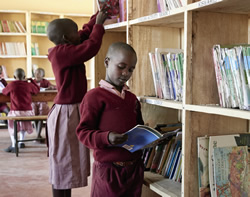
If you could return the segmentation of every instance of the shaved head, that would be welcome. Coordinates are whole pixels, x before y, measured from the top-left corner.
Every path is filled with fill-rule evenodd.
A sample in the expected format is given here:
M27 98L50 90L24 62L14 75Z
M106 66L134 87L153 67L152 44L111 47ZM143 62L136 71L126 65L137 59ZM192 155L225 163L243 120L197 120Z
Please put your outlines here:
M14 73L14 77L19 80L21 80L25 79L25 71L21 68L17 68Z
M48 26L47 33L47 35L50 41L51 41L56 45L65 43L64 36L68 36L71 32L76 32L78 31L78 27L76 23L72 20L70 19L64 18L62 19L56 19L50 22Z
M136 53L134 49L129 45L123 42L118 42L111 44L109 47L108 51L106 55L106 57L111 57L115 55L116 53L117 52L122 50L125 51L130 52L136 56Z

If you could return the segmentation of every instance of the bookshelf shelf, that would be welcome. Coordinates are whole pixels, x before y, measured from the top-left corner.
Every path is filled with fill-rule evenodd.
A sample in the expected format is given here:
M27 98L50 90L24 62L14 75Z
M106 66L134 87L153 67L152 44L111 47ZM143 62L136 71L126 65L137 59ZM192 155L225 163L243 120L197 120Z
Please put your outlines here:
M164 107L175 109L181 110L183 109L182 102L175 101L169 100L160 99L155 97L138 97L138 98L140 102L150 104L159 106Z
M36 36L47 37L47 35L42 33L31 33L31 36Z
M144 175L144 179L145 185L149 186L149 188L158 194L164 197L180 197L181 195L181 183L177 183L170 180L166 179L162 176L151 172L145 172Z
M48 58L48 56L44 55L32 55L32 58L36 58L41 59L39 58L44 59Z
M183 9L179 8L179 11L173 12L175 11L164 12L166 13L157 13L150 15L134 19L130 21L129 20L129 25L136 25L155 26L159 26L163 25L165 26L182 27L184 26L184 14Z
M218 115L231 117L245 119L250 120L250 113L249 111L241 110L237 109L225 108L218 106L210 106L192 105L185 105L185 109L189 111L205 113L209 114L213 114Z
M0 36L26 36L26 33L16 33L12 32L8 33L7 32L3 33L0 33Z
M18 56L8 55L10 56L2 55L0 57L0 65L4 65L6 68L8 76L12 76L17 65L25 70L27 77L32 77L32 69L34 64L45 69L46 73L45 77L50 79L51 81L55 80L53 72L49 61L47 57L48 49L54 46L54 44L48 40L46 33L33 33L32 26L34 29L34 24L36 24L37 29L39 25L42 26L46 23L58 18L70 18L78 24L78 28L81 28L83 24L87 23L91 16L84 14L73 14L55 13L49 12L29 11L7 10L0 10L0 20L17 21L21 21L27 33L4 32L0 32L0 42L24 42L27 56ZM94 83L94 72L91 68L91 61L86 63L86 72L88 76L90 84L88 88L92 88ZM31 48L35 42L37 43L39 51L38 55L32 55ZM34 23L32 23L33 21L44 22L39 24Z
M249 129L250 111L246 111L237 109L223 108L218 105L219 101L218 90L216 82L212 52L213 45L218 44L224 45L249 43L250 39L250 5L249 0L187 0L183 7L162 13L158 13L156 1L148 0L128 0L127 9L128 17L128 21L123 24L114 24L105 26L106 32L101 49L95 60L95 68L98 76L96 79L103 79L105 76L105 71L102 67L105 54L110 43L118 41L124 41L132 45L137 52L138 60L136 68L129 82L129 86L132 92L136 94L142 105L143 118L146 123L153 127L158 123L165 121L168 123L174 120L181 120L183 128L182 151L182 183L171 182L160 175L145 172L145 185L156 193L161 196L179 196L186 197L199 196L198 182L197 139L198 136L213 135L221 135L237 133L248 133ZM149 58L148 53L154 51L157 48L171 48L184 50L184 94L182 102L178 102L156 98L154 88ZM176 193L171 191L172 187L176 189ZM172 186L164 184L174 184ZM100 81L96 80L96 84Z
M0 58L5 59L13 59L11 58L17 59L22 58L20 59L27 58L27 56L20 56L10 55L6 55L4 56L0 56Z
M105 26L105 30L120 31L125 32L126 30L127 22L125 21L123 22L117 23L106 25Z

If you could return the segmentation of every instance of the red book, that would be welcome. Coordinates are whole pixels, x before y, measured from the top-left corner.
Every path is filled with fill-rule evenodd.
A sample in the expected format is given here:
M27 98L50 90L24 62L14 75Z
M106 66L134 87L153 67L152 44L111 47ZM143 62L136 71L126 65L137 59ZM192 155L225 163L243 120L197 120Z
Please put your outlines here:
M7 20L2 20L3 33L4 32L10 32L10 29L8 25Z
M111 20L114 22L118 22L120 11L119 4L119 0L97 0L97 6L100 11L103 8L107 10L109 19L106 21ZM115 21L113 20L116 19Z

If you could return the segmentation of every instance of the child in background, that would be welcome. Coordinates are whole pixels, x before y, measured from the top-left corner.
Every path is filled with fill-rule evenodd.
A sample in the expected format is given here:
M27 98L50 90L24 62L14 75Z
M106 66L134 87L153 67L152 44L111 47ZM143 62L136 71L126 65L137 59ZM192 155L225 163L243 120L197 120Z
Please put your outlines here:
M14 77L16 80L10 83L3 89L2 93L5 95L9 95L10 97L11 104L10 109L8 116L30 116L34 115L31 105L32 101L32 96L30 95L39 93L39 86L37 86L35 82L31 79L25 79L25 73L23 69L19 68L15 70ZM33 132L33 130L31 122L26 121L22 122L19 121L17 125L17 131L20 132L20 140L24 140L25 136L25 132L29 133L29 134ZM13 120L9 120L8 122L9 126L8 129L11 139L12 145L5 149L5 152L10 152L14 154L15 150L14 129ZM20 148L24 148L25 144L23 143L19 143Z
M0 111L1 115L0 116L4 115L7 116L10 110L7 104L8 103L0 103ZM3 70L1 64L0 67L0 93L1 93L3 89L7 86L7 83L4 78L1 77L2 75ZM1 123L7 124L7 120L0 120L0 124Z
M81 104L81 118L80 123L77 128L78 139L86 146L94 150L94 159L92 179L91 197L115 197L120 196L137 197L141 196L141 192L144 174L144 168L142 158L142 150L131 153L125 149L120 147L112 147L112 145L123 143L127 140L127 136L123 134L138 124L144 124L142 117L140 104L136 96L132 93L128 91L128 86L125 84L131 76L136 65L137 59L136 53L132 47L125 43L118 42L111 45L108 50L105 60L106 74L105 81L101 80L98 87L87 92Z
M50 111L47 122L48 128L49 159L50 165L50 176L49 181L52 185L53 197L71 197L71 188L75 188L87 186L87 179L90 174L90 160L89 149L79 142L76 135L76 128L80 120L79 106L87 90L87 82L84 62L88 61L97 54L101 46L103 36L105 32L103 24L108 15L101 10L100 12L92 16L88 24L84 24L83 29L79 31L76 23L70 19L56 19L49 23L47 31L48 38L57 46L49 49L48 58L51 62L56 82L58 92L54 102L55 104Z
M43 68L37 68L34 74L35 76L35 82L40 88L40 90L44 88L47 90L56 90L56 86L51 84L49 80L44 79L45 73L44 69ZM32 108L35 115L46 115L49 113L50 107L49 107L47 102L33 102L32 104ZM42 138L41 133L42 125L42 121L35 121L35 125L37 134L37 138Z

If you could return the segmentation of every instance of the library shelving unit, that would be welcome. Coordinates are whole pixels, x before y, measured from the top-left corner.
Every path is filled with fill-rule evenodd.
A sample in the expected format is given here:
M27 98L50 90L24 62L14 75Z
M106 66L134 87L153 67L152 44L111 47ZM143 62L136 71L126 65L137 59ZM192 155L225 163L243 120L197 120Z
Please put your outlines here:
M9 77L13 77L14 70L18 67L23 68L27 72L26 67L28 60L27 52L26 55L21 55L23 56L17 55L10 55L6 56L4 55L0 55L0 65L5 65L8 73ZM18 11L0 10L0 20L13 21L20 21L26 30L27 22L27 12L23 11ZM28 41L27 34L27 33L6 32L0 32L0 41L1 43L10 42L22 42L26 45ZM10 66L13 65L15 66Z
M105 77L105 69L103 65L103 61L109 44L118 41L124 41L132 45L136 50L138 57L137 65L132 77L129 81L129 86L132 92L136 93L142 104L143 120L151 126L154 126L158 123L165 123L181 121L183 126L182 143L182 183L174 182L156 174L145 172L145 186L143 188L143 196L183 196L188 197L199 196L198 185L197 146L197 137L208 135L219 135L237 133L249 133L249 126L250 112L236 109L223 108L219 106L219 100L213 61L212 50L213 45L218 44L240 44L249 42L249 23L250 5L249 0L190 0L184 1L184 6L173 10L158 14L156 1L148 0L127 0L127 15L128 21L121 23L113 24L105 26L106 32L104 38L102 47L95 59L95 79L96 84ZM148 53L154 51L157 48L175 48L184 50L184 89L182 102L171 101L156 98L155 95L152 75Z
M31 77L33 65L37 65L38 67L42 67L45 71L45 78L51 81L55 84L52 68L49 61L47 57L48 49L54 46L54 44L48 40L46 33L37 33L32 30L33 21L45 22L49 22L57 18L69 18L73 20L77 23L79 30L82 26L82 25L88 22L90 18L90 15L79 14L61 13L42 12L34 11L27 11L5 10L0 10L0 20L17 21L21 21L21 22L26 30L26 32L24 33L4 32L0 33L0 42L24 42L27 55L23 56L12 56L0 55L0 65L4 65L7 71L8 77L7 81L13 80L13 74L15 69L19 67L23 68L25 70L27 77ZM92 68L93 60L91 60L85 63L86 67L86 73L88 81L88 87L89 89L94 87L94 69ZM35 55L32 55L31 47L33 43L37 43L39 53Z

